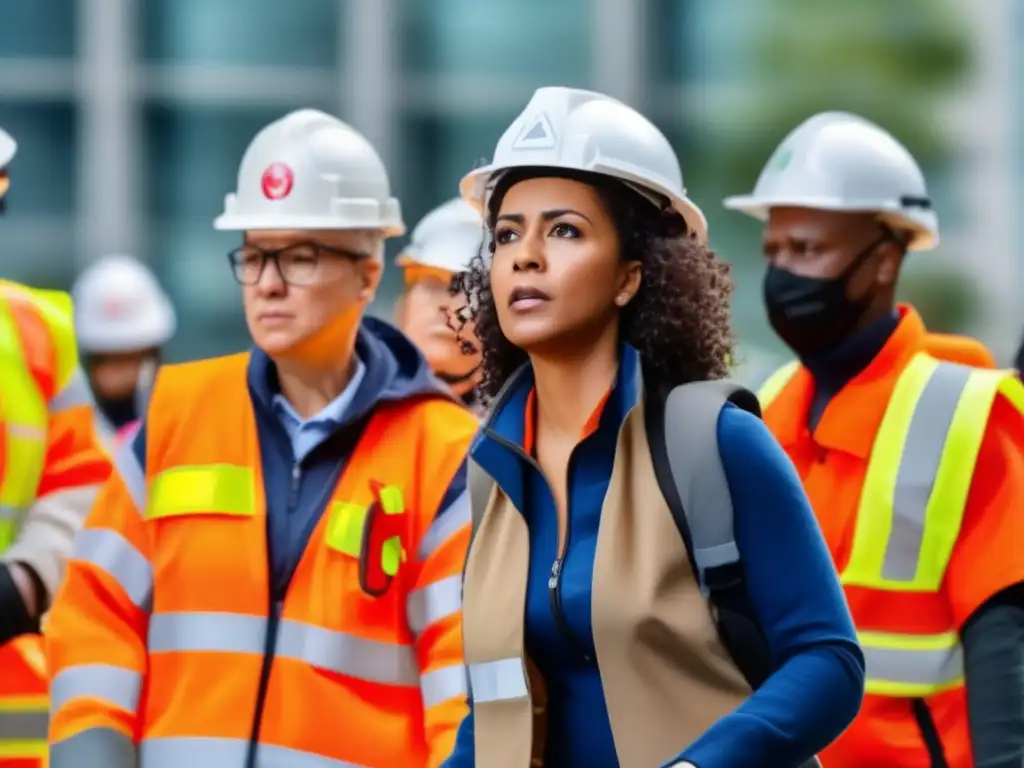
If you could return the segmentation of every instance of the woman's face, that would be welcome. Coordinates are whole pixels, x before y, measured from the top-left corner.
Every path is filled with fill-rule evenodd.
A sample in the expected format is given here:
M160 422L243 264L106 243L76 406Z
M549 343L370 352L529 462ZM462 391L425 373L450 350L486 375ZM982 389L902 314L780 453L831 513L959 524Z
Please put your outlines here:
M491 271L491 287L501 330L511 343L529 352L543 350L556 353L578 345L586 347L617 322L619 311L635 293L640 283L640 263L621 261L618 233L597 192L587 184L573 180L549 177L528 179L514 184L503 197L494 226L495 247Z

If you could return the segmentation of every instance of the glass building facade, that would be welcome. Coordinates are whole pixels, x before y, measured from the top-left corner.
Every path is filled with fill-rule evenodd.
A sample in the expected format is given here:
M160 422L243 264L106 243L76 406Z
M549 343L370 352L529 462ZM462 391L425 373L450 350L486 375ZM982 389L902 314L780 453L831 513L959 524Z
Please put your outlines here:
M246 145L260 126L296 107L311 106L333 111L363 131L383 154L410 226L431 207L456 194L460 175L491 153L498 137L538 85L557 84L592 88L616 95L644 111L669 135L683 162L691 194L709 216L714 247L734 262L737 279L736 321L745 340L773 349L760 305L760 269L756 223L721 209L721 197L741 190L726 188L715 174L717 140L747 92L750 72L746 43L766 22L763 4L731 0L317 0L287 3L271 0L5 0L0 35L0 123L21 142L0 259L3 275L39 284L68 286L81 266L112 250L135 253L152 263L180 309L180 331L169 351L172 360L236 350L246 343L237 294L223 256L238 237L212 230ZM387 314L400 286L395 269L389 269L375 311Z

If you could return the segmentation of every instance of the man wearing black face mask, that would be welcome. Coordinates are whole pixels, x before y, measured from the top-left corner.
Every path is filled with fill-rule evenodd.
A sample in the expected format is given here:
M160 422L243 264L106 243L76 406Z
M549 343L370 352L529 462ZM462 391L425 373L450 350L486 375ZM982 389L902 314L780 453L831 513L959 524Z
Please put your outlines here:
M938 226L921 171L908 151L885 130L853 114L823 113L797 127L771 156L751 195L727 199L726 206L766 221L763 244L768 264L763 294L771 326L800 359L770 378L760 393L766 421L789 454L802 478L840 572L867 661L867 696L857 721L821 757L830 768L890 765L906 768L1020 768L1024 763L1024 520L1024 387L1008 372L950 362L974 358L978 343L946 337L933 345L917 312L894 303L895 286L906 251L927 251L938 243Z

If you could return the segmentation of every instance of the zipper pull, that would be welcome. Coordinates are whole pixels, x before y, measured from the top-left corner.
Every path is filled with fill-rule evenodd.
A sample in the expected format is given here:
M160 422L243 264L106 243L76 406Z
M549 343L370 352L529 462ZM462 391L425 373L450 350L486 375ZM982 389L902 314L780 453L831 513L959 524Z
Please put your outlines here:
M553 563L548 583L548 587L551 591L557 589L561 565L561 559L556 559Z

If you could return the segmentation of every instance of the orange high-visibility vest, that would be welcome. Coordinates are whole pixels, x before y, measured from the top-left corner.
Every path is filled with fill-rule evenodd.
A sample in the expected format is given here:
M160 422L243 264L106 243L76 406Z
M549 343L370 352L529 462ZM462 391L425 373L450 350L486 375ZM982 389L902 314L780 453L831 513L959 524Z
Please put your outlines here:
M932 349L962 356L977 353L978 346L934 345L915 312L904 310L899 327L876 360L849 385L844 403L849 432L875 430L865 436L870 449L866 459L840 450L820 450L805 427L799 439L790 434L789 425L805 415L814 388L808 370L790 364L768 379L759 393L765 420L793 459L830 544L866 659L866 698L857 722L822 755L824 765L918 767L933 765L926 740L934 729L948 765L957 768L972 766L968 733L963 651L945 588L946 571L957 547L966 506L991 408L999 396L1024 412L1024 388L1009 372L937 360ZM839 540L829 519L842 519L852 510L850 528ZM878 425L864 415L881 406L883 415Z
M58 292L33 290L0 280L0 552L9 548L15 539L23 517L38 498L47 465L50 419L79 422L84 430L92 431L87 391L78 371L70 297ZM0 768L34 768L45 764L48 707L46 670L41 637L31 634L0 647ZM65 476L72 486L87 485L103 479L91 467L78 476ZM49 454L49 461L62 460L62 455Z
M255 417L246 387L247 354L162 369L150 404L146 427L146 467L141 468L130 449L118 452L116 477L104 490L82 534L48 627L53 678L52 766L74 766L78 749L57 758L62 744L108 744L101 749L137 751L139 768L243 766L254 739L259 743L256 765L305 768L345 765L387 768L436 766L451 752L455 728L466 711L461 644L461 569L468 542L468 510L445 521L448 530L435 530L435 513L462 462L478 423L457 404L441 396L378 404L356 446L297 567L282 605L270 606L265 497ZM373 584L372 594L360 587L361 579ZM136 767L134 755L122 765ZM99 599L94 584L105 585Z

